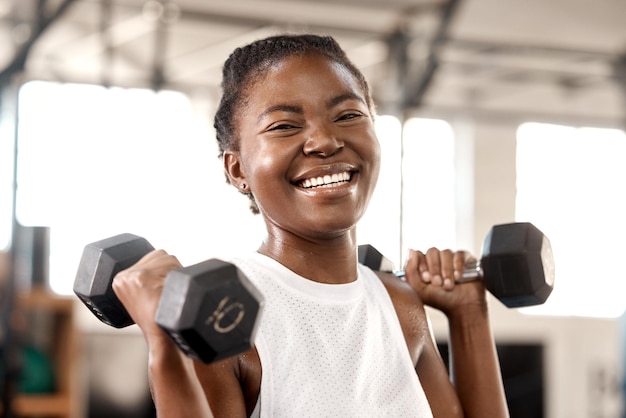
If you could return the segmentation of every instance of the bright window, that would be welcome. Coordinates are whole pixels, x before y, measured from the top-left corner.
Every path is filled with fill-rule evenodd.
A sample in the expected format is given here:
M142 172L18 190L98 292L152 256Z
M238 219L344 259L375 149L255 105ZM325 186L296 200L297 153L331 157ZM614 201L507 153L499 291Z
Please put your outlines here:
M552 243L556 267L555 289L545 305L525 310L534 313L602 317L619 317L626 307L626 275L621 268L621 262L626 252L626 202L624 184L626 180L626 136L623 131L612 129L580 128L534 123L526 123L519 128L517 138L517 187L516 218L521 221L531 221L547 235Z
M11 199L13 186L12 182L13 176L13 162L14 130L13 111L6 111L0 112L0 251L4 251L8 249L10 241L12 203ZM5 100L3 96L0 100Z
M359 233L360 241L372 244L396 264L398 268L402 268L403 258L409 248L424 251L433 246L441 248L455 248L456 243L455 212L455 198L454 135L451 127L446 121L434 119L413 118L406 121L403 130L398 119L392 116L380 116L377 121L377 135L381 144L382 159L380 179L368 211L361 224L362 229Z
M20 105L17 214L20 223L28 226L41 225L51 227L50 283L52 290L62 294L70 294L84 244L124 232L131 232L145 237L155 246L176 254L184 265L198 262L208 257L228 256L235 250L255 249L259 242L259 220L248 211L247 200L226 184L213 134L205 115L196 116L188 98L180 93L144 90L108 89L99 86L30 82L20 89Z
M450 125L444 120L415 118L407 121L404 132L403 169L403 252L410 248L426 251L429 247L448 248L456 248L455 194L454 134Z
M399 120L392 116L377 116L376 123L376 131L381 149L381 166L379 178L376 189L366 213L359 224L358 233L359 243L367 243L372 245L396 264L400 264L400 231L401 175L401 125Z

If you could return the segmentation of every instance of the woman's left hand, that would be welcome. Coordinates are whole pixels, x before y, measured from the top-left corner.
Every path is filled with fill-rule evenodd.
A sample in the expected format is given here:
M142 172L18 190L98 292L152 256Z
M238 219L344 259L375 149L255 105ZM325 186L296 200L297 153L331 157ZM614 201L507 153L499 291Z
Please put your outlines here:
M415 290L425 304L441 311L449 316L457 312L461 312L467 308L479 306L483 309L486 305L486 294L483 281L479 279L462 283L456 283L462 277L467 263L476 259L465 251L440 250L436 248L431 248L425 253L411 249L405 266L405 279Z

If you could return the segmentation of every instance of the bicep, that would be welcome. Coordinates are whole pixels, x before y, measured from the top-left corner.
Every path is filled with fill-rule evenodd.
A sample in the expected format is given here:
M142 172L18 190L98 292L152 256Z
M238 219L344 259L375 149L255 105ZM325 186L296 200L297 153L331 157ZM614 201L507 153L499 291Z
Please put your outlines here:
M238 377L238 370L237 357L233 357L225 360L210 364L196 363L195 365L196 373L215 417L244 418L247 416L244 396L240 381Z
M458 418L463 417L461 405L444 363L434 342L433 335L423 303L415 291L405 282L379 274L391 297L402 328L411 357L415 365L420 382L433 412L434 417Z

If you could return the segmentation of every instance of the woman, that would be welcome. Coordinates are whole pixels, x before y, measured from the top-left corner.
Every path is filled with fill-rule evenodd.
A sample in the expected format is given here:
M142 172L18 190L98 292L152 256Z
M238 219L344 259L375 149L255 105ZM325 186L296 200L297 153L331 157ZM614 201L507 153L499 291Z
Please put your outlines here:
M406 282L388 274L376 274L357 263L356 225L368 206L379 172L380 150L373 126L375 110L366 81L332 38L311 35L293 36L284 35L260 40L234 51L224 65L223 96L215 118L215 127L228 181L251 199L252 209L264 219L268 233L256 253L232 260L264 293L266 304L254 349L212 365L195 364L183 356L153 322L164 275L181 264L163 251L155 251L115 278L114 290L146 337L149 349L151 388L159 416L274 417L367 416L464 417L508 417L493 337L490 329L485 291L480 281L456 286L453 279L462 273L467 254L431 249L425 254L411 250L405 267ZM440 309L449 319L452 383L431 336L423 304Z

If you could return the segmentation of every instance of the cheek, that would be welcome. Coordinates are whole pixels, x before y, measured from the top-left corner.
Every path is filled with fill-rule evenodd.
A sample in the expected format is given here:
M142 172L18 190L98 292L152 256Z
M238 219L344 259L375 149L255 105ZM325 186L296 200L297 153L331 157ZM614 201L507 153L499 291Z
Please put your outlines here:
M372 139L367 142L367 146L364 146L361 152L365 160L370 161L372 183L373 187L377 182L380 170L381 162L381 149L380 144L375 134L372 133L370 137Z
M369 202L374 194L379 178L381 167L381 152L380 145L375 136L367 151L367 155L363 155L363 158L369 162L368 173L368 179L366 187L367 189L367 202Z
M251 186L253 193L261 194L264 189L270 189L278 187L277 183L286 178L287 165L289 160L284 149L277 147L269 148L260 143L258 146L247 151L242 163L247 174L248 180Z
M381 156L381 148L379 140L375 136L373 140L372 151L372 161L373 159L375 165L378 167L380 166Z

